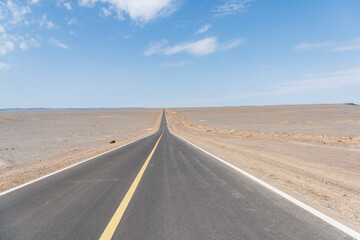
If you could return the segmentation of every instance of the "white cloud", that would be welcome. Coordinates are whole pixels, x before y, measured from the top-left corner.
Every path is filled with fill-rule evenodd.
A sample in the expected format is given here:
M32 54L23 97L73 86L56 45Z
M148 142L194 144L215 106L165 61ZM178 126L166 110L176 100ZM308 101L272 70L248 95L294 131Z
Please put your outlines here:
M351 51L356 50L360 50L360 37L357 38L355 38L347 42L341 44L337 43L333 43L329 41L314 43L303 43L296 46L294 48L298 50L312 50L321 48L332 47L327 49L334 52Z
M184 28L188 26L190 22L189 20L180 20L176 22L176 27L179 27Z
M196 41L192 42L182 43L172 46L168 46L167 41L163 40L159 42L154 42L149 45L144 54L146 56L148 56L159 53L167 55L171 55L182 52L187 52L193 55L197 56L209 54L215 52L217 48L218 44L217 39L214 37L208 37L210 38L206 38Z
M268 86L276 88L278 92L285 92L285 93L302 91L317 90L340 87L345 85L354 84L360 84L360 66L359 68L355 68L332 72L324 73L316 73L311 74L318 77L310 77L310 78L297 81L281 83L273 84Z
M213 37L208 37L210 38L206 38L193 42L185 43L181 43L171 47L168 47L164 52L165 55L171 55L176 54L182 52L187 52L193 55L198 56L210 54L216 51L218 46L218 43L217 38Z
M155 54L163 52L164 49L167 44L167 40L160 40L162 41L154 42L150 43L146 50L145 50L144 54L145 56L149 56Z
M0 55L4 55L8 53L9 52L13 51L15 47L14 48L14 43L12 41L5 39L4 40L0 39Z
M111 11L109 9L102 7L101 10L102 10L102 14L106 17L110 16L111 15Z
M332 50L335 51L339 52L342 51L347 51L356 50L360 50L360 44L358 45L353 45L341 46L334 49Z
M11 68L11 64L3 62L0 62L0 69L10 69Z
M249 7L254 0L223 0L223 4L217 6L215 10L213 11L216 17L217 16L232 15L245 10L248 6Z
M71 3L69 2L64 2L64 4L63 4L65 8L69 9L67 10L72 10Z
M180 43L173 46L169 46L167 41L165 40L150 43L144 53L145 56L149 56L154 54L173 55L178 53L185 52L192 55L197 56L207 55L221 50L228 50L240 44L244 39L237 39L229 43L224 45L219 43L216 37L207 37L197 41Z
M161 67L164 68L177 67L181 67L192 64L192 62L188 61L181 61L177 62L165 62L160 64Z
M92 6L96 5L94 4L100 0L78 0L79 5L81 6L90 7L94 7Z
M64 6L66 9L71 10L72 10L72 7L70 2L63 0L56 0L56 6L59 7Z
M40 47L41 43L40 44L40 39L39 39L32 38L28 40L27 43L29 46L34 47Z
M203 33L209 30L212 26L211 24L206 24L200 28L196 33L197 34Z
M343 51L360 50L360 37L353 39L347 44L339 46L333 49L333 51L338 51L336 52Z
M40 47L40 40L33 38L29 38L31 39L26 39L22 41L19 45L20 49L25 50L26 50L30 47Z
M77 19L78 18L72 18L68 20L67 23L69 25L78 25L79 23Z
M28 46L25 42L21 42L19 46L22 50L27 50Z
M40 2L40 0L30 0L29 3L32 4L36 4Z
M0 4L0 14L1 18L5 20L5 24L19 24L23 23L25 15L29 13L30 11L30 7L25 5L16 4L14 1L10 0L5 0L7 1L1 1Z
M55 27L55 26L51 21L47 21L46 24L46 28L49 29L54 29Z
M295 49L300 50L310 50L322 48L330 46L334 45L333 44L333 43L326 41L328 42L311 43L302 43L294 47Z
M5 32L5 29L4 31L0 31L0 55L5 55L11 52L16 49L17 45L20 49L25 50L29 48L30 47L39 47L40 45L40 37L35 38L31 38L28 34L23 35L25 36L19 35L9 34Z
M69 47L63 43L58 40L59 39L53 38L49 38L48 41L49 44L52 45L56 46L63 49L69 49Z
M19 40L19 36L14 35L6 33L7 32L4 32L0 34L0 43L3 42L7 41L11 41L14 42Z
M179 0L117 0L79 0L79 6L92 7L98 2L107 4L108 6L107 10L113 11L117 14L118 18L123 19L123 15L126 14L132 19L139 23L143 24L147 22L156 18L169 16L178 8L179 4ZM105 13L102 8L103 13Z
M263 90L259 91L251 92L247 92L237 96L232 96L232 98L245 98L261 96L270 96L284 94L289 94L298 92L321 91L328 89L337 88L348 86L356 85L360 85L360 67L337 71L321 73L310 73L302 74L302 78L301 80L286 82L281 82L272 84L264 85Z
M39 25L42 29L42 27L46 27L48 29L54 29L55 27L54 23L48 20L47 21L47 17L45 13L39 21Z
M5 55L10 53L17 49L26 50L32 47L40 47L40 36L33 37L24 30L21 35L12 33L11 30L15 30L18 28L14 27L20 25L25 27L31 24L38 23L42 21L30 20L26 19L27 15L31 12L30 6L39 2L40 1L34 0L26 0L22 1L18 0L4 0L0 2L0 19L1 23L0 28L0 55ZM50 23L46 23L46 21L42 23L48 28L52 28L55 26Z
M228 43L223 45L222 49L225 50L229 50L239 45L245 41L245 39L243 38L238 38L240 39L236 39Z

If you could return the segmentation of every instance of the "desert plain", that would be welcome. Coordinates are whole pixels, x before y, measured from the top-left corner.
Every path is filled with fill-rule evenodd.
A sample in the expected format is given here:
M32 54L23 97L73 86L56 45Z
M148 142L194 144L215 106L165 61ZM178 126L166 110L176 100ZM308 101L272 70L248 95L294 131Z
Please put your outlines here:
M169 127L172 132L178 135L255 176L301 201L351 227L360 231L360 106L345 104L325 105L263 106L203 108L185 108L167 109L167 118Z
M343 104L323 105L263 106L199 108L180 108L166 109L167 120L170 131L233 164L279 189L356 230L360 229L360 106ZM0 111L0 192L14 187L135 140L152 134L157 130L161 119L162 109L108 109L106 110L54 110L32 111ZM113 145L108 142L114 140Z
M162 109L109 109L107 110L47 110L35 111L31 110L19 111L0 111L0 192L11 188L86 159L115 148L127 143L144 137L153 133L157 130L161 117ZM113 140L116 141L112 144L108 143Z

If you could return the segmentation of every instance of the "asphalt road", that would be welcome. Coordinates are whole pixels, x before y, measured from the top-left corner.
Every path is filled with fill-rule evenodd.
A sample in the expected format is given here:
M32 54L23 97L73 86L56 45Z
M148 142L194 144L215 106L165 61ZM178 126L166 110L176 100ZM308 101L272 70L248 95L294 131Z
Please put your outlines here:
M164 116L159 131L153 135L74 167L4 195L0 197L0 239L67 239L99 239L110 224L114 229L111 239L197 239L307 239L353 239L344 233L251 180L173 135L168 130ZM119 223L110 223L110 219L117 215L122 208L124 212ZM126 207L119 207L125 196L130 194L129 203ZM131 193L129 189L140 175L141 179ZM153 150L153 154L147 165L143 168ZM153 149L159 139L158 146ZM142 175L138 173L145 169Z

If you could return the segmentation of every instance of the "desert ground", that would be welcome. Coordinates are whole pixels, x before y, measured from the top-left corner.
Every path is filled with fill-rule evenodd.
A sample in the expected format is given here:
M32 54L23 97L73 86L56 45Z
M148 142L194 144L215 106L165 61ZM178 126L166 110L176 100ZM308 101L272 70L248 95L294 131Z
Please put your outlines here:
M167 109L167 118L170 130L174 133L186 139L263 180L320 211L355 229L360 231L360 106L341 104L334 105L308 105L249 107L194 108L172 109Z
M53 110L31 111L0 111L0 192L16 186L88 158L107 151L132 141L154 133L160 124L162 109L115 109L113 110ZM116 140L112 145L108 142L112 140Z

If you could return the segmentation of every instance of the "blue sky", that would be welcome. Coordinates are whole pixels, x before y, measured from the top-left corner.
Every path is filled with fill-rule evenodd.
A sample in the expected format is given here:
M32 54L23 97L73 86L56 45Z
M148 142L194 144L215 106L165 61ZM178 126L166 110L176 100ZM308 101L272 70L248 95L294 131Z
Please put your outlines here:
M79 0L0 0L0 108L25 107L169 107L257 105L360 102L360 0L319 0L287 1L251 0Z

